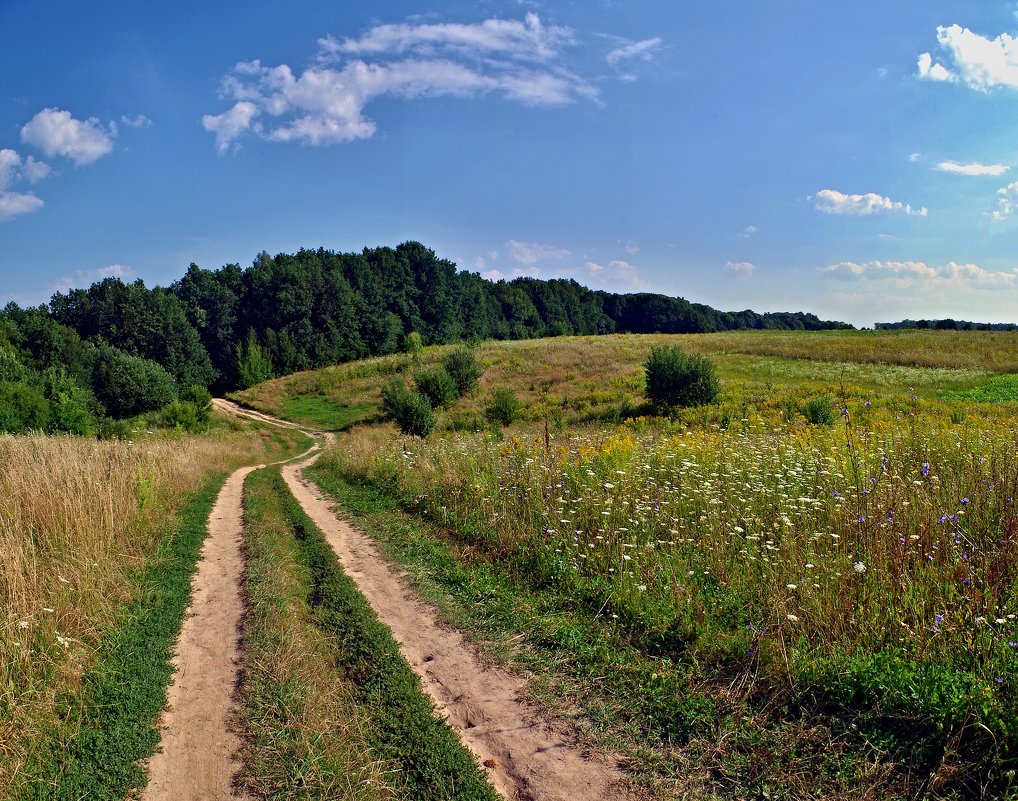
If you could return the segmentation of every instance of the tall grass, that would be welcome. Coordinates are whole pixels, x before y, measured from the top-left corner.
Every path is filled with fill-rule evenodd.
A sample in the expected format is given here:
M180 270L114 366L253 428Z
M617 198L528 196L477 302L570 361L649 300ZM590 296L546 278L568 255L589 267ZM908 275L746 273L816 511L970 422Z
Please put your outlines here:
M817 692L837 705L871 705L927 722L933 730L955 733L976 723L994 733L985 753L1018 745L1018 438L1006 414L968 414L962 426L951 422L953 408L909 396L873 403L858 396L846 401L837 426L819 427L783 418L778 399L742 404L745 416L722 429L707 415L681 423L636 420L615 429L585 427L564 432L547 444L537 430L503 443L478 434L407 441L383 429L359 429L323 457L321 468L381 486L471 543L512 561L540 585L557 587L651 650L725 672L764 673L805 689L809 681L828 688Z
M133 580L167 528L167 516L177 511L185 494L197 487L205 475L260 456L263 448L257 438L220 433L199 437L148 438L137 442L105 442L69 437L0 437L0 797L21 768L25 744L36 738L49 724L58 695L72 693L92 654L92 646L136 590Z

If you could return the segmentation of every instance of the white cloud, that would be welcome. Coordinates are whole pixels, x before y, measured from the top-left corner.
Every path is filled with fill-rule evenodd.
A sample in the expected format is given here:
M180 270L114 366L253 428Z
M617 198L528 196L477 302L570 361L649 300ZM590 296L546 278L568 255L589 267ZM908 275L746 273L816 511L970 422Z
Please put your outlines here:
M651 61L656 53L661 47L664 41L659 37L653 37L644 40L629 42L628 41L612 50L607 54L606 59L611 66L617 66L622 62L630 61L635 59L645 61Z
M130 280L135 274L134 268L118 264L111 265L91 270L80 270L75 272L73 276L66 275L54 282L49 287L50 291L65 293L75 288L83 288L107 278L118 278L124 281Z
M599 286L621 286L629 288L641 288L646 286L646 282L633 265L623 260L611 260L605 265L590 261L585 262L585 270L592 283Z
M992 214L992 218L996 221L1001 221L1011 216L1018 207L1018 181L1009 184L1002 188L998 189L997 208Z
M482 273L482 277L492 281L506 280L506 276L502 273L495 269L493 269Z
M44 202L34 194L28 193L6 192L0 192L0 222L8 220L15 216L39 210L43 207Z
M961 264L954 262L941 266L929 265L921 261L871 261L865 263L843 262L820 268L820 272L842 277L881 280L891 279L897 286L915 286L973 288L990 289L1018 286L1018 268L1006 272L990 271L971 263Z
M939 63L933 63L932 57L930 53L926 52L921 54L918 58L917 63L918 77L921 79L943 82L957 82L957 76Z
M572 254L568 250L547 244L523 242L515 240L505 242L514 261L529 266L548 259L562 259Z
M731 276L745 278L751 277L756 268L754 264L747 262L737 262L727 261L725 268Z
M528 14L524 21L489 20L473 25L451 24L382 25L372 29L361 38L340 41L330 38L320 39L317 63L298 74L287 64L267 68L257 60L239 63L222 81L222 97L235 103L226 113L203 116L202 125L214 134L221 154L241 135L249 131L268 140L323 145L369 138L376 132L376 124L364 114L367 106L382 95L409 99L443 96L474 97L492 94L529 106L555 106L582 98L596 99L598 89L560 64L560 48L573 42L569 29L543 25L536 14Z
M131 117L124 115L120 118L121 123L132 128L143 128L152 126L152 122L149 118L142 114L138 114L137 116Z
M219 153L224 153L235 138L250 128L253 120L260 112L256 105L247 101L239 101L229 110L219 115L203 115L202 124L206 130L215 134L217 146Z
M747 239L752 237L759 232L759 228L754 225L749 225L740 232L739 235L740 238Z
M917 152L912 152L908 157L908 161L912 163L919 162L922 158L922 154Z
M341 43L329 36L318 41L324 58L334 58L344 55L390 55L410 52L430 54L447 51L456 51L472 56L479 54L507 56L512 58L546 60L554 57L562 47L573 43L574 39L570 29L557 26L545 26L536 13L528 13L523 21L494 19L489 19L477 24L398 24L377 26L358 39L346 39Z
M1010 169L1008 165L999 164L987 165L979 163L972 163L964 164L951 161L945 161L937 164L935 169L955 174L970 176L999 176Z
M30 155L24 161L14 149L5 148L0 150L0 191L6 190L19 181L23 180L29 183L34 184L46 177L50 171L49 166L45 163L36 160Z
M940 45L949 53L954 69L949 69L938 63L934 63L929 52L919 56L918 67L919 77L934 80L961 82L975 90L984 92L998 86L1018 88L1018 39L1004 32L993 39L975 33L967 28L956 24L937 27L937 38Z
M847 194L831 189L824 189L817 192L815 197L817 210L830 214L866 216L881 212L903 212L908 215L926 217L929 211L924 207L915 209L909 204L903 203L874 193L860 194Z
M640 247L635 243L631 241L625 241L624 248L629 255L635 255L640 252Z
M104 128L96 118L81 120L74 119L69 111L47 108L39 112L21 130L21 140L34 146L48 156L60 155L71 159L78 166L90 164L112 151L116 127Z

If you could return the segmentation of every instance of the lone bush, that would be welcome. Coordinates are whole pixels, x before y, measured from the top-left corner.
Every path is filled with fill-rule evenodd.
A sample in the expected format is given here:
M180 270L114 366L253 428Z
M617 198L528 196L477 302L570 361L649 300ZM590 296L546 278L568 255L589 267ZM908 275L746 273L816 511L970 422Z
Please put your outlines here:
M691 407L715 402L719 396L720 386L714 363L710 359L698 354L686 354L676 347L654 347L645 363L646 379L645 395L657 412L664 413L675 407Z
M409 354L416 360L423 348L423 343L421 335L415 331L410 331L404 336L403 343L403 351Z
M118 418L131 417L141 413L158 409L176 398L177 388L172 376L156 362L130 355L114 347L104 346L99 349L93 378L96 393L111 416Z
M803 415L807 421L813 425L820 426L828 426L833 425L837 417L831 397L826 395L814 398L803 405L801 409Z
M435 423L431 405L427 397L416 391L409 389L401 379L393 378L382 389L382 410L385 415L394 421L404 434L425 437L433 430Z
M430 368L422 368L415 373L414 380L417 390L429 399L432 408L446 408L454 404L459 395L457 384L442 365Z
M483 370L477 362L471 349L464 347L459 347L447 356L443 363L446 371L452 378L457 388L457 393L461 397L472 391L476 387Z
M505 425L509 425L519 418L521 409L521 404L514 391L507 388L500 388L493 392L490 403L486 408L486 417L490 422Z

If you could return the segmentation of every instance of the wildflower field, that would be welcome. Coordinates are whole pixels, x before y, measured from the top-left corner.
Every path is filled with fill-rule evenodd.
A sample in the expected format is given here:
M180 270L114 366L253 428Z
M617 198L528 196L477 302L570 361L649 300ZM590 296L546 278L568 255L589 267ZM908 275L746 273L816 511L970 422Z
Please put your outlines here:
M846 367L800 359L786 383L727 377L720 402L669 419L627 415L590 419L581 408L565 415L553 388L529 404L530 418L503 431L447 429L426 439L403 437L388 425L356 426L320 461L319 472L373 488L439 528L469 559L488 559L528 589L552 592L668 671L682 671L680 694L661 693L654 703L682 705L698 698L694 724L660 731L669 745L721 737L747 708L775 719L821 716L832 740L853 742L876 767L866 781L882 797L1011 797L1018 757L1018 406L999 399L1011 380L973 358L960 369L851 364L851 371L873 380L846 383ZM812 424L803 413L811 404L830 407L832 423ZM773 357L761 355L762 367L740 361L742 372L774 368ZM624 401L639 412L639 397ZM530 376L543 369L538 355ZM518 381L525 394L531 376ZM622 374L640 365L620 364Z

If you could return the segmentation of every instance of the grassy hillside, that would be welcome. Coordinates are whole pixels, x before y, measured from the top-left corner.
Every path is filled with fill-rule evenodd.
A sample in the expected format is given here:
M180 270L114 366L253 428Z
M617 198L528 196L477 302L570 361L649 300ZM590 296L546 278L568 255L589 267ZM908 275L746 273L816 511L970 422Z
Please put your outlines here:
M537 697L579 719L591 737L623 752L656 793L690 796L1009 798L1018 753L1018 609L1018 467L1014 446L1015 335L931 331L575 338L484 344L476 352L485 372L478 390L439 416L439 429L425 440L401 436L389 423L353 426L320 461L315 479L344 502L460 621L535 676ZM276 380L241 395L246 403L330 428L375 418L380 385L392 374L412 374L415 362L401 354ZM711 354L723 379L720 402L664 419L647 416L642 393L642 364L654 344L673 344ZM524 419L503 430L490 427L481 414L494 388L512 388L524 402ZM424 349L419 364L438 363L448 350Z
M989 386L985 400L1018 400L1018 390L992 376L1018 372L1018 334L1005 332L882 331L782 332L761 331L700 335L616 335L482 343L475 352L485 371L478 391L458 405L445 424L468 427L481 412L493 388L511 387L524 403L531 420L553 415L572 423L638 408L642 401L643 363L652 347L666 344L713 355L723 380L752 392L782 384L810 391L851 387L883 394L913 389L919 397L932 398L948 393L965 393ZM324 428L338 430L360 420L372 420L377 413L381 387L387 377L440 362L450 347L425 348L418 363L403 353L276 378L230 397L260 410Z

